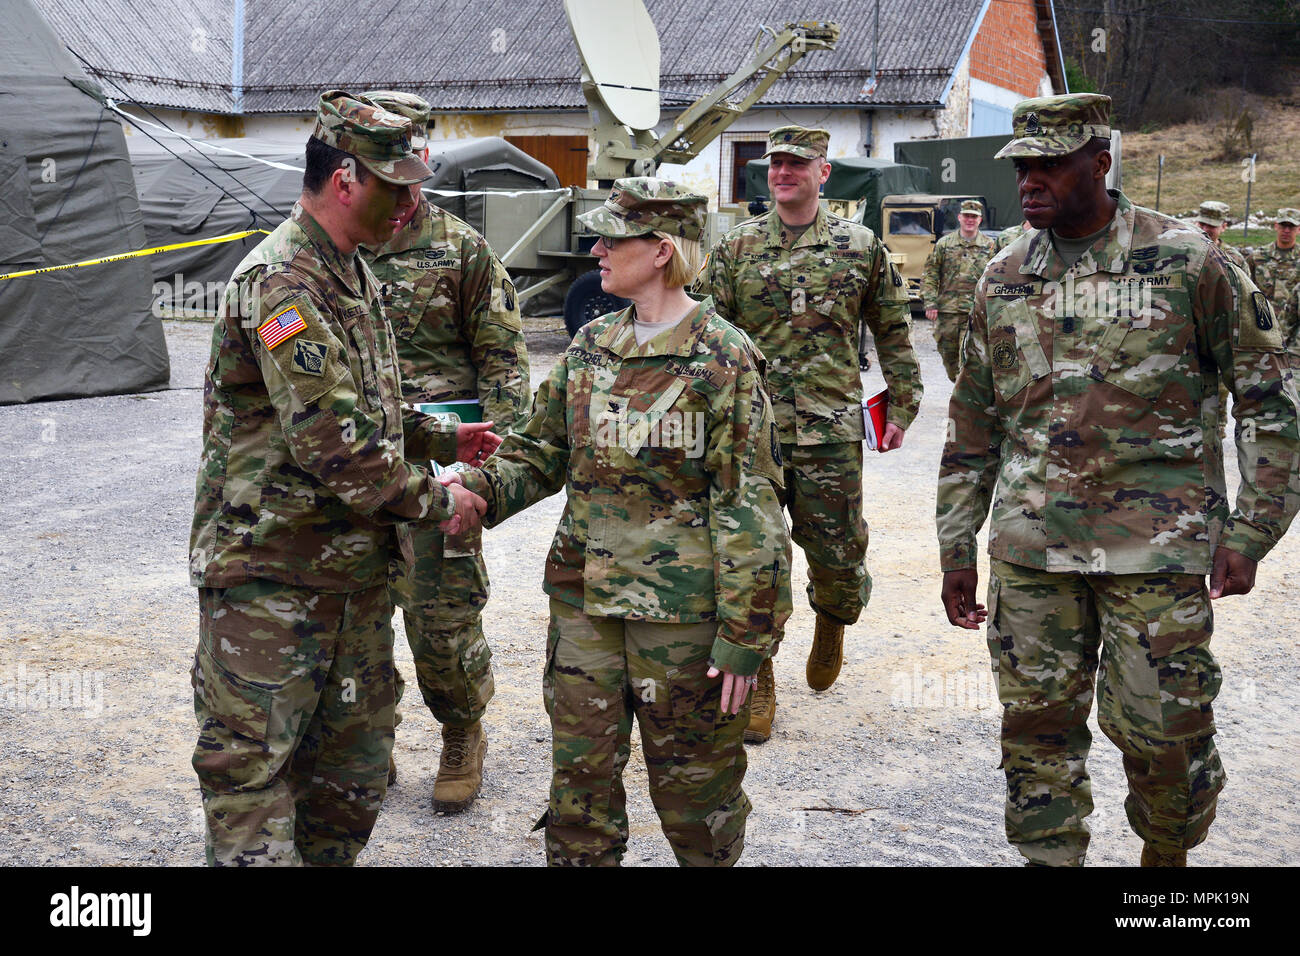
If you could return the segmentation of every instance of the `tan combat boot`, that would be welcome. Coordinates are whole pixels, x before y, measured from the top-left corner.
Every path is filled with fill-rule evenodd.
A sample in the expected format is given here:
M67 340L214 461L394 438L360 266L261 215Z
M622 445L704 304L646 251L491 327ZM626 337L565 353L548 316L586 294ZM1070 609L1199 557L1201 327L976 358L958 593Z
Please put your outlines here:
M435 812L454 813L467 809L478 795L482 782L483 764L488 743L480 720L469 727L442 726L443 745L439 768L433 791L432 805Z
M763 661L757 674L758 681L753 691L750 706L749 723L744 733L744 741L748 743L762 743L770 738L776 710L776 700L774 674L772 661L769 657Z
M826 690L833 684L840 672L843 658L843 643L844 625L818 612L816 616L815 636L806 667L806 677L808 685L816 691Z
M1141 857L1141 867L1187 867L1187 851L1163 848L1149 842L1145 842Z

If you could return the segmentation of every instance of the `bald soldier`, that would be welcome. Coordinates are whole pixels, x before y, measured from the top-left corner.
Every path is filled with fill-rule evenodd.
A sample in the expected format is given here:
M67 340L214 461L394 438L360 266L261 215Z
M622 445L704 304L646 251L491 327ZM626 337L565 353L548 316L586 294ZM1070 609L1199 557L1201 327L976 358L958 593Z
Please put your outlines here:
M926 318L934 322L933 333L948 379L955 382L960 356L959 347L966 328L976 285L986 265L996 250L995 241L979 231L983 216L983 205L977 200L969 199L962 202L958 216L959 228L939 237L924 266L921 290Z
M1130 826L1143 840L1142 865L1184 867L1188 850L1205 840L1226 778L1216 747L1212 705L1223 678L1210 646L1213 600L1252 590L1258 561L1279 541L1300 505L1300 402L1271 306L1250 280L1197 232L1104 187L1110 164L1109 96L1077 94L1022 101L1013 112L1014 139L997 154L1013 160L1023 213L1034 229L997 255L979 283L939 472L937 514L945 610L952 625L976 630L984 622L1003 711L1001 734L1007 837L1031 865L1083 865L1093 804L1086 764L1092 738L1087 723L1096 690L1099 726L1122 753L1129 792L1125 805ZM1229 509L1214 397L1219 380L1228 385L1242 429L1237 445L1241 481L1235 509ZM976 538L992 507L988 606L976 603Z
M793 539L806 552L809 568L808 598L816 614L815 636L805 671L808 685L818 691L831 687L842 665L844 627L857 621L870 596L871 582L866 566L868 531L863 515L861 382L858 363L858 330L862 320L871 328L888 390L887 422L880 451L898 448L918 409L922 393L921 375L911 344L906 287L879 240L870 230L821 210L817 195L830 174L827 130L787 126L770 131L768 185L775 203L771 212L743 223L714 246L694 291L712 296L718 313L749 334L768 360L768 383L779 429L785 479L782 503L790 511ZM774 672L769 657L760 669L746 739L757 743L769 737L776 707Z
M400 228L386 243L361 250L385 292L385 309L392 325L406 389L404 399L411 403L477 402L478 415L504 434L528 405L531 395L527 354L515 290L507 273L482 236L468 224L430 202L415 183L411 188L413 202L399 220ZM453 813L469 808L480 790L487 742L481 719L494 692L491 654L481 620L490 590L480 531L448 536L433 525L412 526L413 562L395 561L390 581L396 603L401 606L421 696L442 728L442 748L431 800L435 811ZM412 149L426 161L430 103L411 93L375 91L364 94L372 101L413 121Z
M339 90L321 96L316 126L308 142L302 195L287 219L251 251L235 270L214 329L205 387L203 441L190 545L190 581L199 588L200 636L191 674L199 735L193 759L204 802L206 858L210 865L351 865L366 844L385 794L393 733L394 687L388 567L399 545L395 528L403 522L439 523L450 533L475 526L485 504L473 494L440 485L424 466L431 459L481 461L500 443L482 424L449 426L402 403L397 359L376 280L356 252L359 243L387 241L411 201L410 186L431 174L410 148L411 122Z

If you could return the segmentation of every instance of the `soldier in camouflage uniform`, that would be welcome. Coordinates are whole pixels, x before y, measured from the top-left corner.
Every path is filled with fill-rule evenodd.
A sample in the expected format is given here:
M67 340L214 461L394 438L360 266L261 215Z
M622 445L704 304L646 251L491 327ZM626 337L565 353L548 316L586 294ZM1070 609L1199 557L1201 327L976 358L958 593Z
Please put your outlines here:
M988 261L996 251L995 241L980 232L979 227L983 217L983 209L979 200L964 200L960 209L958 231L947 233L937 241L924 266L921 293L927 319L934 321L933 334L950 381L955 381L960 359L960 346L967 324L976 285Z
M1293 369L1300 369L1300 285L1297 285L1289 294L1282 312L1279 316L1279 326L1284 344L1292 358Z
M416 205L393 238L378 248L362 250L385 291L385 310L394 330L401 369L409 387L403 398L411 404L477 400L482 418L502 433L510 428L530 397L527 353L514 286L484 238L471 226L430 202L412 186ZM391 578L395 601L403 608L406 634L415 661L417 680L423 699L442 726L443 745L432 805L440 812L458 812L470 806L480 789L487 743L481 720L494 689L489 649L480 619L490 591L479 530L448 537L434 526L412 526L414 565L395 561ZM414 94L374 90L363 95L384 108L407 117L421 134L429 124L430 104ZM427 147L422 137L413 140L412 148L427 161Z
M1007 837L1032 864L1082 865L1093 801L1085 765L1090 743L1087 721L1096 687L1099 724L1124 755L1129 825L1144 839L1143 865L1185 865L1187 850L1205 839L1225 777L1214 743L1213 703L1222 675L1209 648L1212 598L1251 590L1257 563L1282 536L1300 503L1300 438L1296 391L1269 302L1214 246L1182 224L1106 190L1109 98L1095 93L1024 100L1013 112L1015 139L998 154L1014 158L1023 210L1037 231L994 259L978 287L963 365L950 404L951 425L940 468L937 508L945 609L953 625L974 629L987 618L988 643L1003 705L1001 764L1007 779ZM1242 480L1236 509L1229 513L1217 425L1217 381L1226 381L1236 402ZM976 536L992 504L988 609L975 603Z
M857 356L859 323L865 319L873 334L889 391L888 420L881 451L898 447L919 406L922 393L921 375L911 344L906 286L876 236L868 229L820 210L817 192L829 175L827 131L792 126L773 129L769 135L769 187L776 203L770 213L744 222L716 244L694 289L712 296L718 313L752 336L769 363L768 378L781 437L785 476L783 503L791 512L793 540L805 550L809 564L808 598L818 617L806 673L809 686L821 691L831 686L841 669L844 626L855 623L870 598L871 581L865 562L869 534L862 509L862 389ZM770 735L775 712L775 676L769 659L762 670L746 739L759 743Z
M1252 251L1249 257L1252 276L1257 286L1269 298L1276 313L1284 312L1289 294L1300 285L1300 248L1296 246L1297 229L1300 225L1300 210L1292 208L1281 208L1274 223L1276 237L1274 242Z
M568 498L544 572L551 613L543 690L552 725L553 779L545 825L549 863L617 865L625 851L629 831L621 773L628 760L632 715L638 720L653 802L679 864L731 865L740 857L750 803L741 786L747 764L743 744L748 690L791 609L789 578L791 547L776 491L781 481L779 436L763 381L763 359L748 337L717 315L709 300L694 302L682 288L698 272L705 200L661 179L619 179L604 206L579 218L601 238L594 247L606 292L629 298L634 305L584 326L535 395L532 411L482 469L446 476L482 493L489 503L489 527L564 488Z
M311 140L302 196L291 217L248 254L233 274L215 327L205 389L204 441L190 545L190 579L200 590L200 638L191 675L200 734L194 756L206 819L206 853L209 864L352 864L368 839L385 792L394 703L391 615L386 583L398 523L445 521L450 531L475 522L484 503L461 489L445 489L416 460L484 457L497 443L480 425L462 426L459 448L454 427L402 404L396 355L381 306L378 283L355 252L358 241L384 241L410 198L409 186L430 174L409 148L410 121L336 90L324 93Z
M1032 232L1032 228L1027 221L1022 221L1021 223L1002 230L997 237L995 252L999 252L1014 242L1028 232Z
M1198 213L1193 222L1224 255L1227 260L1249 276L1251 271L1247 258L1235 247L1222 241L1222 235L1226 227L1226 219L1230 211L1228 204L1217 201L1205 201L1200 204ZM1226 438L1226 425L1229 407L1229 392L1225 383L1221 380L1218 387L1220 413L1218 426L1220 442Z

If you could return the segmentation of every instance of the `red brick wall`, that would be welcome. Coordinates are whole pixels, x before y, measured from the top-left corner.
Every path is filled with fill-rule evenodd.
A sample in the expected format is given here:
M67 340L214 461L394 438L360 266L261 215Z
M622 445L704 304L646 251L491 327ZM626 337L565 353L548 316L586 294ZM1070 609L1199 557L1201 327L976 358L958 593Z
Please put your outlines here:
M1040 80L1046 72L1046 62L1042 41L1036 25L1037 19L1034 0L993 0L971 47L971 77L1013 91L1026 97L1038 96Z

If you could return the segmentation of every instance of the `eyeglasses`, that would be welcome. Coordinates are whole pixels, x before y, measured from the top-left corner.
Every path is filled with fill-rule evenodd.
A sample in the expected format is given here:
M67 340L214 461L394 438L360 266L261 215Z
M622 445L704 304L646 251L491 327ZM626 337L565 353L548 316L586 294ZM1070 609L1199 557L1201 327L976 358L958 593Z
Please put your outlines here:
M659 238L651 234L636 236L622 236L618 237L600 236L600 240L604 243L606 249L611 251L617 246L631 239L656 239Z

